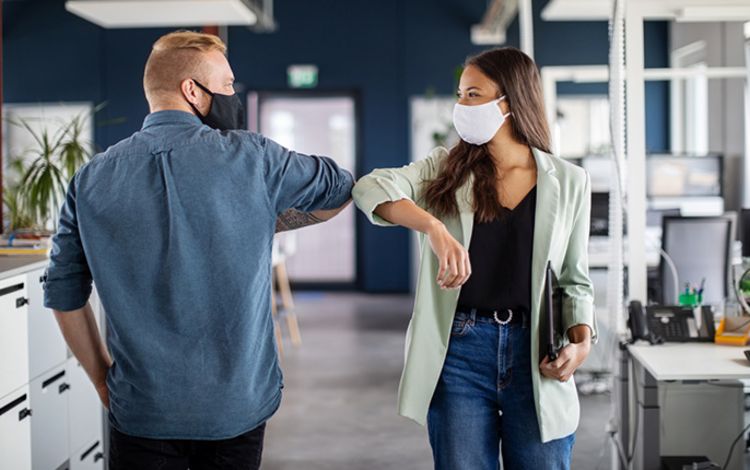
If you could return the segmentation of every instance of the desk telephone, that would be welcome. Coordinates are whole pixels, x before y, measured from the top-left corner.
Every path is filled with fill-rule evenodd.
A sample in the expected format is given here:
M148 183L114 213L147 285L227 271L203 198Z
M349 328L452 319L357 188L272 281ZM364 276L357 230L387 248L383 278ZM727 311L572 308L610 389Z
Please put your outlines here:
M628 324L633 340L643 339L648 341L652 344L657 344L665 342L710 342L714 340L715 332L712 307L706 306L700 306L695 308L683 306L663 305L654 305L644 308L639 301L631 301L628 310L629 315Z

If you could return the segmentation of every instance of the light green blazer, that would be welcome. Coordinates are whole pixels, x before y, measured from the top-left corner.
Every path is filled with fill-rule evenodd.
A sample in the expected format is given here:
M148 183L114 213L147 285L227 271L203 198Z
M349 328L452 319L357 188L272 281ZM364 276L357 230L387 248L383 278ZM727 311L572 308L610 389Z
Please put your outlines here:
M589 234L590 206L590 180L584 169L533 148L538 172L531 287L532 364L539 364L539 313L542 300L546 264L549 259L567 295L563 311L563 321L566 328L581 324L590 326L595 340L597 331L593 308L593 287L588 275L587 247ZM412 317L407 331L404 366L399 389L399 414L424 425L430 403L441 373L447 351L459 290L441 290L436 282L438 262L424 236L420 233L421 261ZM422 198L423 183L434 178L448 152L445 148L437 148L425 159L397 169L378 169L358 181L353 190L354 202L375 225L392 226L373 212L380 203L408 199L425 208ZM565 383L542 377L537 366L533 365L531 371L540 432L543 443L575 433L579 420L579 404L575 384L572 379ZM472 190L473 178L456 191L460 215L441 219L451 235L468 249L474 221Z

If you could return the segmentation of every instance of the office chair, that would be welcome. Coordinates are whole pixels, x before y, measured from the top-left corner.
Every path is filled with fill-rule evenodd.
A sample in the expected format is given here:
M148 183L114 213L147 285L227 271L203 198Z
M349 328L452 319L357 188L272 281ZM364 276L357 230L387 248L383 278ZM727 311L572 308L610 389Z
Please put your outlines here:
M301 346L301 336L286 265L287 258L295 254L297 245L295 233L286 232L278 234L274 237L272 248L272 270L271 289L272 313L278 350L281 355L284 351L280 319L280 315L285 317L292 344L296 346ZM277 287L281 298L281 309L279 309L276 293Z
M703 304L720 304L727 295L728 278L731 260L731 248L735 232L735 217L729 214L719 216L701 217L686 217L664 216L662 223L662 247L675 264L680 285L676 287L670 269L663 257L660 262L659 271L661 282L661 304L676 304L678 290L683 291L687 282L698 287L705 277L705 289L703 295Z

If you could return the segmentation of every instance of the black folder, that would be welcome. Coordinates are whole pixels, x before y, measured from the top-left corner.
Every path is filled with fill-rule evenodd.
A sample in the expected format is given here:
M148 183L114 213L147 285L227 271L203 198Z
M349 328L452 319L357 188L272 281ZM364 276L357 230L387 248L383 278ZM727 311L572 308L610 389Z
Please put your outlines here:
M542 356L547 355L550 361L554 361L557 357L562 344L563 333L563 320L562 315L563 307L564 289L559 286L557 278L552 268L551 263L548 261L546 269L544 291L544 305L540 331L541 332L540 345L542 349Z

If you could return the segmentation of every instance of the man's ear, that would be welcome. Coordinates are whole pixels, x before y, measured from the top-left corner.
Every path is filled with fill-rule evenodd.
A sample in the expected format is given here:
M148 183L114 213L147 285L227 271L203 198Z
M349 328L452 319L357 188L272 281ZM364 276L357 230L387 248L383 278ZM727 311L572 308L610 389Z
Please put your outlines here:
M198 89L193 80L188 78L183 80L180 84L180 88L184 98L195 106L199 105Z

